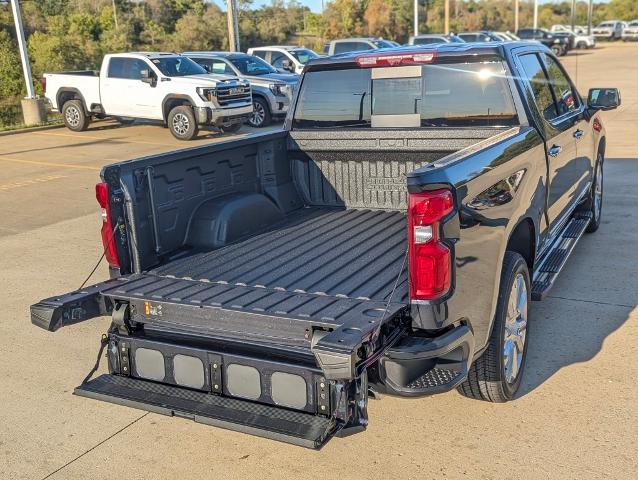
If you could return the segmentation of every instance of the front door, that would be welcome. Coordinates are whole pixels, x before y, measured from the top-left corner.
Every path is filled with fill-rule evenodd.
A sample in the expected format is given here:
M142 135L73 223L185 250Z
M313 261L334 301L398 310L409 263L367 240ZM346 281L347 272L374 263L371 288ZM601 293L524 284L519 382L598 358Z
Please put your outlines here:
M578 127L579 114L568 107L566 112L564 108L569 101L566 97L560 108L557 103L544 61L540 53L532 52L520 55L518 58L537 108L546 144L548 175L547 213L550 230L550 237L567 219L570 207L574 201L574 171L573 164L577 157L575 131Z
M157 112L162 110L157 107L156 89L157 77L155 84L142 82L141 70L147 69L154 74L154 70L143 59L128 57L111 57L107 71L107 77L102 79L100 92L102 104L106 114L111 115L140 118L157 118Z

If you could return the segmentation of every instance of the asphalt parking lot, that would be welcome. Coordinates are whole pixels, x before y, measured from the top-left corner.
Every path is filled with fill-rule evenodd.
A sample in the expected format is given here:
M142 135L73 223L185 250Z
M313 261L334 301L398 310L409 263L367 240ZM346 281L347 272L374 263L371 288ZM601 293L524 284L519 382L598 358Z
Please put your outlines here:
M635 479L638 466L638 237L638 152L638 92L636 88L638 44L604 44L599 48L564 57L564 62L584 95L590 86L618 86L622 91L623 106L603 116L608 135L604 207L601 230L582 239L548 300L532 305L529 358L520 398L507 404L494 405L466 399L455 392L417 400L384 397L369 404L370 425L365 433L333 441L317 452L250 436L73 396L71 392L94 364L100 337L110 323L107 317L50 334L30 325L28 305L42 298L79 287L101 253L99 214L93 191L101 167L111 162L227 139L214 132L189 143L176 141L165 128L148 124L120 127L110 122L95 123L89 131L77 134L61 128L0 137L0 296L3 314L0 324L0 479L222 478L227 479L382 478ZM107 278L104 266L93 280Z

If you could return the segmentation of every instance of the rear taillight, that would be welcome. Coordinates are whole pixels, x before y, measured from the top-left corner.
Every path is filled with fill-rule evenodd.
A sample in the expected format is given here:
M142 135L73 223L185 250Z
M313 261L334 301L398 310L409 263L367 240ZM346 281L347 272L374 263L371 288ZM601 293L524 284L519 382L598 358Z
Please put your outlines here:
M440 298L449 291L451 283L451 265L452 255L449 247L440 240L440 223L454 208L453 196L450 190L440 189L421 193L409 194L408 221L408 235L410 300L434 300Z
M110 266L114 268L119 268L119 262L115 240L114 229L111 219L111 211L109 189L109 185L106 183L98 183L96 186L96 198L101 208L102 223L101 230L101 235L106 259Z

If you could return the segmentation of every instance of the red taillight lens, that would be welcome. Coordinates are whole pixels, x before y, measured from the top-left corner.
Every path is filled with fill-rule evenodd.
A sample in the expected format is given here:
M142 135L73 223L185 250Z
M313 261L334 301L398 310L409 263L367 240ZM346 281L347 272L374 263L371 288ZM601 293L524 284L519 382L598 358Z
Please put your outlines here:
M362 55L355 58L356 63L361 67L383 67L407 65L414 65L425 64L433 62L436 57L436 52L412 52L414 53L394 54L374 54Z
M433 300L439 298L449 291L451 283L451 252L448 246L440 241L440 221L454 209L454 203L452 194L450 190L441 189L428 192L409 194L408 219L408 244L409 256L410 298L414 300Z
M114 231L111 219L111 213L109 187L107 183L98 183L96 186L96 198L101 208L101 214L103 222L101 228L101 235L105 253L105 257L110 266L115 268L119 268L119 262L115 240Z

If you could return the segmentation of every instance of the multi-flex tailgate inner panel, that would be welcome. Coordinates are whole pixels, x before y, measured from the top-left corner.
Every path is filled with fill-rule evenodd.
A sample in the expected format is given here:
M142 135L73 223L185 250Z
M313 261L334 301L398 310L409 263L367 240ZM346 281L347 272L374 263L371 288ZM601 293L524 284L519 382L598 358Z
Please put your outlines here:
M339 428L335 420L330 418L216 395L128 377L105 374L76 388L74 393L78 395L171 416L183 417L201 423L278 440L310 448L319 448L335 434Z

